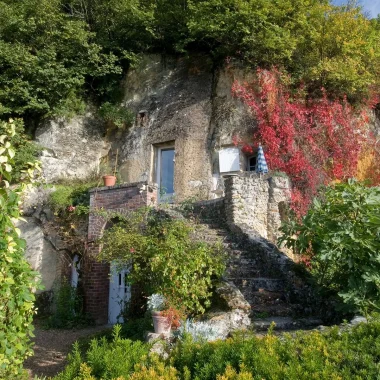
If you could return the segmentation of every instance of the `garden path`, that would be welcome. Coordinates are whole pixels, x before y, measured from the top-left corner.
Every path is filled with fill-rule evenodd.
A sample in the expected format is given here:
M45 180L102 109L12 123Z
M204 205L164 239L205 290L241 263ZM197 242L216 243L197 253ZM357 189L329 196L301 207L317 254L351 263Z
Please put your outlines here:
M62 371L67 363L67 356L71 349L74 342L81 338L93 335L106 329L106 326L99 326L76 329L45 329L40 326L36 326L34 333L36 338L33 338L34 346L34 355L25 361L24 366L28 371L31 379L32 379L36 376L43 378L44 376L49 377L54 376L61 371Z

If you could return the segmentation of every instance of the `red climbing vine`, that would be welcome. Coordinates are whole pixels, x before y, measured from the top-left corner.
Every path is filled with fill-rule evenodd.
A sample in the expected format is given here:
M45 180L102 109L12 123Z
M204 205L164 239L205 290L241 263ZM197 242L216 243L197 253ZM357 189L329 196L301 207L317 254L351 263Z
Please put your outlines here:
M253 144L241 141L238 137L234 140L243 146L243 150L248 150L260 143L264 146L265 155L270 169L284 172L290 177L293 186L292 195L292 207L299 216L305 213L312 198L316 193L320 185L329 183L333 180L342 180L355 176L358 160L362 145L367 139L366 125L369 118L368 113L363 110L356 112L346 100L330 100L325 92L321 99L307 99L301 88L296 94L291 94L286 84L288 78L276 69L268 70L258 69L255 82L241 84L237 81L233 84L232 91L235 96L239 98L250 108L257 123L253 137Z

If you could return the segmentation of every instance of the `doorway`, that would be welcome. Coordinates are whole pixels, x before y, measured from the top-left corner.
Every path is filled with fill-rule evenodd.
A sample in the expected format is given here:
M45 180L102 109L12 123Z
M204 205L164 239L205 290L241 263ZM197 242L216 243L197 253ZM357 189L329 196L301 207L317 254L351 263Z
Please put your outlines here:
M127 303L131 297L131 288L127 280L127 276L130 271L126 268L121 269L119 265L114 264L116 263L111 263L110 283L109 294L108 324L124 323L123 314Z

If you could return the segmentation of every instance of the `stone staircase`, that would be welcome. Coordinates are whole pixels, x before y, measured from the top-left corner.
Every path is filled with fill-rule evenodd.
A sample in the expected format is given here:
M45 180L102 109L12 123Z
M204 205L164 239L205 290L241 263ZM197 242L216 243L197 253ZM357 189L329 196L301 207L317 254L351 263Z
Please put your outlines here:
M221 242L228 256L228 262L224 279L236 285L251 306L250 318L255 331L267 331L273 321L276 325L275 330L309 329L323 323L321 319L305 315L303 305L299 302L295 302L289 294L288 284L280 271L267 265L267 259L263 253L243 244L234 234L230 232L222 219L214 219L196 218L194 238L212 244Z

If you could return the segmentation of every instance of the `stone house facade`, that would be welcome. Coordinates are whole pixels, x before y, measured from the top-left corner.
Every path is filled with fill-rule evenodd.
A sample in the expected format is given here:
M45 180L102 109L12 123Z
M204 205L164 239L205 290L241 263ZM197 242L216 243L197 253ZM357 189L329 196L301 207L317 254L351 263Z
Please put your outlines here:
M90 212L88 232L88 247L83 266L83 282L85 294L85 309L99 324L114 323L119 320L124 304L131 297L130 290L124 282L123 273L119 268L113 271L109 264L98 262L95 257L100 253L101 248L97 242L107 227L107 220L104 216L104 212L111 212L127 213L144 206L157 206L158 193L156 184L145 182L141 182L111 187L96 188L90 191ZM283 177L261 176L247 172L237 176L231 176L226 179L225 197L196 203L196 207L202 207L203 213L216 213L221 216L232 231L237 228L255 234L258 239L276 239L278 235L278 227L281 222L280 208L282 203L287 202L289 195L289 181Z
M284 177L258 176L254 173L255 154L246 154L233 143L234 136L238 135L249 143L255 123L247 108L230 94L234 80L249 80L250 71L237 65L215 69L206 56L193 56L188 58L164 57L151 55L141 57L140 63L128 73L124 81L124 97L122 105L133 112L135 116L133 124L125 129L107 130L91 106L85 115L77 116L69 120L63 119L50 120L41 125L36 132L36 140L44 149L41 159L44 177L47 183L54 183L62 179L80 178L84 179L99 172L104 163L114 164L117 153L119 181L124 184L110 188L97 188L91 192L91 209L103 208L110 211L126 211L162 202L205 201L208 208L222 207L230 226L242 226L265 239L276 241L281 217L281 205L287 200L290 182ZM106 223L100 216L91 215L89 219L87 258L83 261L86 308L100 324L109 321L111 284L116 281L118 290L123 288L123 280L120 272L110 283L110 267L94 260L100 249L96 242L106 227ZM31 206L29 227L40 232L41 238L39 242L50 239L43 234L43 221ZM55 256L60 256L56 245L48 246ZM50 268L41 266L40 271L47 274ZM49 287L55 281L52 277L49 281ZM66 251L66 256L74 256Z

